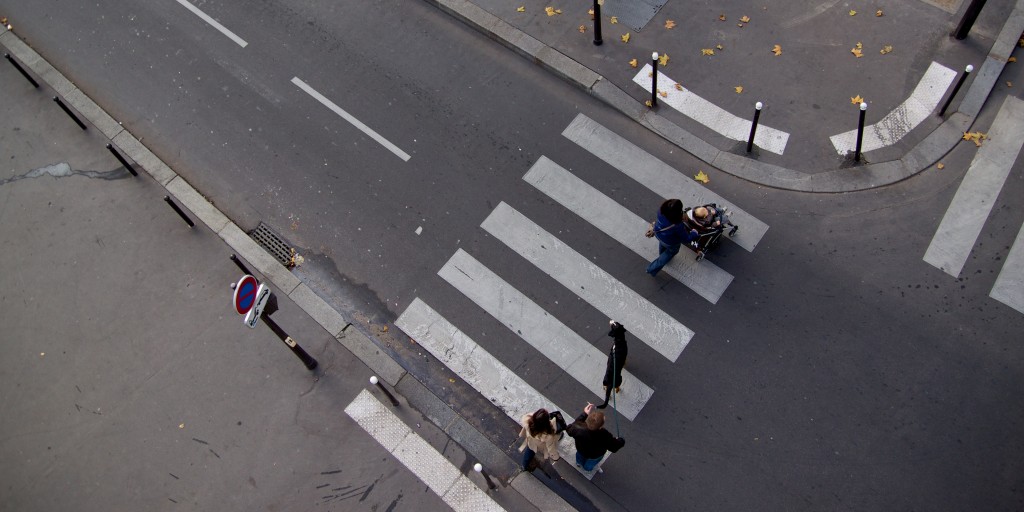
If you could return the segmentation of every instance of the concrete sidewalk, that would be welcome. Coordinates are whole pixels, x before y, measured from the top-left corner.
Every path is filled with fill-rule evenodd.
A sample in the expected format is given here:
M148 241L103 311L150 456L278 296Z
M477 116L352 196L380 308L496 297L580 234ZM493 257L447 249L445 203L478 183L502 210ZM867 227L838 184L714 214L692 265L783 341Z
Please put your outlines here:
M37 90L7 62L0 72L0 92L5 100L0 125L0 239L9 249L0 267L0 382L5 390L0 406L0 510L211 510L439 510L466 496L488 495L505 510L568 509L567 505L527 475L516 476L514 461L463 424L455 414L311 293L289 272L79 92L60 73L2 29L0 39L42 86ZM348 415L345 408L367 390L416 435L443 455L450 473L465 476L472 483L443 499ZM271 318L320 363L310 372L263 323L249 330L232 307L230 284L243 274L228 258L238 253L259 279L273 287L280 308ZM135 178L104 146L111 142L134 161ZM367 379L377 374L402 404L396 408ZM498 489L488 492L484 479L471 468L478 460L496 477ZM51 99L59 95L89 128L82 131ZM197 224L191 229L162 199L169 194ZM445 429L467 431L452 437Z
M962 140L993 87L1005 86L997 81L1024 30L1024 1L988 2L966 41L950 37L969 1L903 2L882 6L827 2L774 5L738 0L699 5L679 0L656 1L607 0L601 14L603 45L594 45L594 23L588 13L593 3L584 1L561 2L526 0L513 4L498 0L427 0L466 23L580 87L715 168L761 185L808 192L844 192L871 188L901 181L934 164ZM747 135L757 100L765 104L758 124L789 133L789 141L781 155L756 147L747 154L745 136L738 140L717 133L711 124L736 124ZM859 163L831 143L830 136L857 129L859 110L850 100L859 95L869 104L865 130L896 141L866 153ZM671 81L658 84L663 96L654 109L645 106L652 93L634 82L648 80L642 70L654 51L669 55L668 65L658 67ZM967 63L975 67L942 119L937 115ZM930 90L936 104L931 110L918 106L917 90ZM922 82L933 62L946 69L944 79ZM686 115L667 104L673 96L696 107ZM859 44L863 48L861 59L850 52ZM911 119L913 110L921 110L922 120ZM696 116L713 119L706 125L695 120ZM687 91L677 93L675 82Z

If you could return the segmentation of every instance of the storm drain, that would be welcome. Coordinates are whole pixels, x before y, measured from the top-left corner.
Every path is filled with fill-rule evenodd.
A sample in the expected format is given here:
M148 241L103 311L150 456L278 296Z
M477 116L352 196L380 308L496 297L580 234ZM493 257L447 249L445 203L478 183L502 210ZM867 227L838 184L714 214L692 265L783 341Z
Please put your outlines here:
M608 2L602 10L602 16L616 16L619 22L639 32L648 24L664 5L667 0L624 0L624 1Z
M249 233L250 237L266 250L278 261L283 265L290 268L294 265L293 259L294 251L286 242L266 225L261 222L256 229Z

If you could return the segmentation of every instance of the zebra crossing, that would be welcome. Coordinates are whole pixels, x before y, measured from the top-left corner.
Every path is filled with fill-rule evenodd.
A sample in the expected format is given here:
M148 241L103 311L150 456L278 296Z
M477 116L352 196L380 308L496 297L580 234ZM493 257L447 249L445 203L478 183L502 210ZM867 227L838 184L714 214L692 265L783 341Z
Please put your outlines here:
M628 325L632 336L671 362L675 362L696 333L588 258L504 201L500 202L480 224L481 229L605 316ZM457 249L437 275L599 399L604 397L602 381L608 355L528 297L529 292L502 278L466 250ZM397 327L518 424L522 416L543 407L550 410L575 411L560 407L417 296L395 321ZM652 191L683 200L685 204L714 203L729 207L734 221L743 227L732 242L751 252L768 229L768 225L581 113L562 131L564 137ZM643 236L648 222L591 186L548 157L540 155L522 179L556 203L647 261L657 257L657 244ZM665 273L714 305L733 280L732 275L706 260L697 263L693 257L675 257L665 269ZM624 382L613 406L621 417L634 422L655 393L643 378L624 369ZM575 457L575 443L567 436L559 444L559 452L571 463ZM588 480L596 474L577 468Z
M955 278L959 276L973 249L1024 143L1019 134L1024 132L1024 101L1008 95L1002 104L990 129L990 133L996 134L980 147L943 217L923 257L924 261ZM1024 227L1023 225L1006 258L989 296L1024 314Z

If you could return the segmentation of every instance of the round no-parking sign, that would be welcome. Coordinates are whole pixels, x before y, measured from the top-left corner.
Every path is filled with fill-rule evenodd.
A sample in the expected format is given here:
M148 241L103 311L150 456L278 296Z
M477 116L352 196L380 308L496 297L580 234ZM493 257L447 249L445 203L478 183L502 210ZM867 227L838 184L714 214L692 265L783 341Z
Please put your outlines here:
M251 310L255 303L257 294L258 282L252 275L245 275L236 284L233 296L233 303L236 310L240 315L245 315Z

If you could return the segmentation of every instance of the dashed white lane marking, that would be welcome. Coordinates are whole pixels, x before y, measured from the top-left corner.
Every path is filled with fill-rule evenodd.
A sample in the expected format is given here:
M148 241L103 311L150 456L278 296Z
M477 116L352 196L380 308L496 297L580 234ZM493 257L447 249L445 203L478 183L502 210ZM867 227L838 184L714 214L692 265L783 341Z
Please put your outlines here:
M368 136L392 152L404 161L408 161L410 156L395 145L334 103L297 77L294 77L291 82L328 108L347 121Z
M574 416L569 410L558 407L425 303L417 296L396 321L396 325L466 382L493 403L518 424L522 416L542 408L563 411L567 422L571 422ZM567 434L559 443L559 453L575 468L575 443ZM596 471L588 472L576 468L590 480Z
M208 15L197 7L186 0L177 0L178 3L195 14L209 24L243 48L247 46L248 43Z
M462 473L447 459L421 437L415 433L367 390L363 391L343 410L359 425L455 511L500 511L504 510Z
M438 273L445 280L498 320L601 399L605 398L602 382L606 367L607 355L596 348L463 250L459 249ZM617 411L630 420L634 419L653 394L653 390L624 369L621 390L616 396Z
M1006 258L989 296L1024 314L1024 226L1022 226Z
M956 72L933 61L909 98L896 108L887 114L877 123L865 127L862 142L862 153L894 144L931 115L944 95L955 76ZM838 154L843 155L856 150L857 129L835 135L829 138Z
M541 156L528 172L523 179L637 254L649 261L658 257L657 242L643 236L649 223L546 157ZM668 274L712 303L716 303L734 278L708 260L697 262L690 251L684 251L679 257L673 258L663 270Z
M581 298L610 318L623 323L636 337L674 363L695 333L599 267L502 201L484 221L481 227ZM635 272L642 272L644 267L639 265Z
M728 138L744 142L748 140L752 121L738 117L699 96L682 86L676 87L677 82L659 71L658 80L659 92L667 93L666 97L659 94L658 101L668 105L703 125ZM759 123L754 140L755 145L770 152L782 155L789 139L789 133ZM652 65L646 64L632 80L649 92L652 84Z
M564 131L562 135L649 189L665 198L680 198L688 207L712 203L729 207L731 218L741 228L735 237L726 237L748 251L752 251L768 229L767 225L710 190L622 137L582 114L578 114Z
M1024 131L1024 101L1008 96L1000 108L989 130L991 137L977 151L974 158L924 255L923 260L954 277L958 277L985 223L1024 142L1021 136Z

